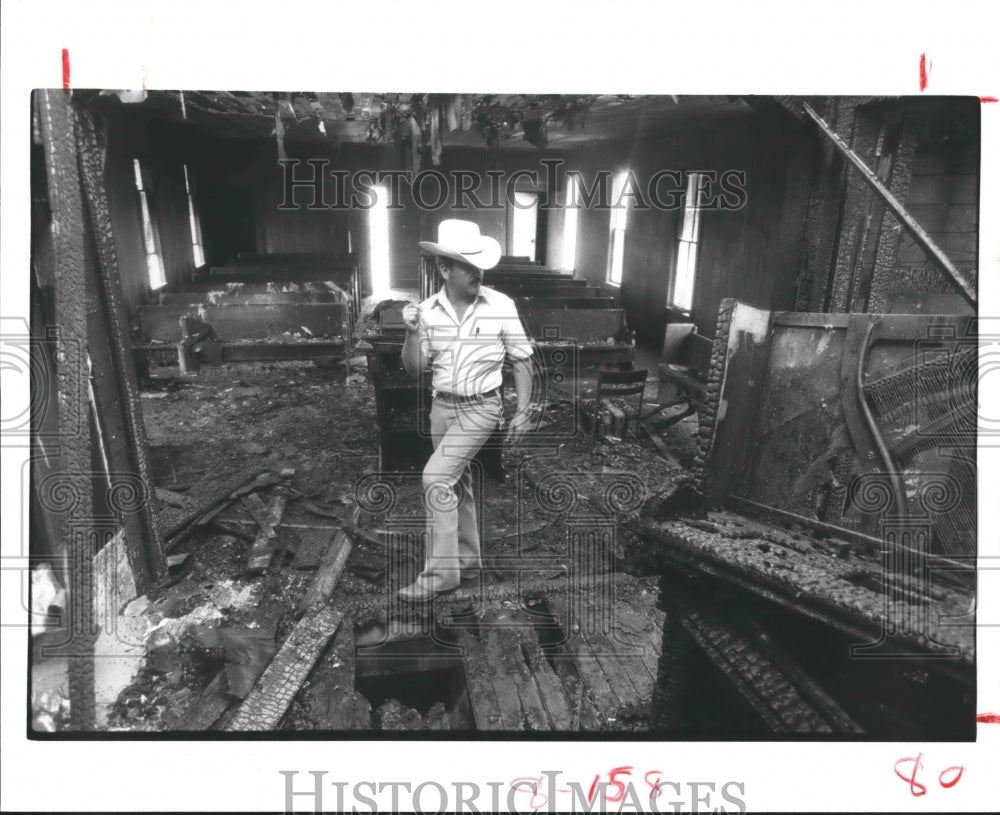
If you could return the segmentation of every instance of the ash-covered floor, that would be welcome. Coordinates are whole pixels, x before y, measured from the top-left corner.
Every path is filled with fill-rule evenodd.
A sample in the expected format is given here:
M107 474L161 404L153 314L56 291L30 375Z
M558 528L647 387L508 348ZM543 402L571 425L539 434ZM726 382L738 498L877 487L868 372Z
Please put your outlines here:
M204 367L196 377L180 378L176 368L153 368L156 385L144 387L141 399L161 513L182 512L185 504L225 484L257 480L208 521L169 541L170 578L123 610L140 642L132 643L138 672L103 712L108 730L241 730L241 713L266 681L268 667L288 656L279 651L307 615L303 604L342 523L353 523L350 556L326 607L342 617L333 635L299 658L316 666L290 682L298 688L269 728L287 730L642 730L648 727L662 628L656 577L643 574L632 535L616 523L615 510L681 471L693 458L695 419L674 424L662 438L673 454L668 460L634 424L627 438L593 442L572 403L551 394L537 433L522 445L504 450L505 483L485 477L478 491L485 560L482 584L441 596L431 609L402 607L393 595L420 570L423 521L418 458L413 472L379 473L374 393L363 357L355 357L350 377L321 362L246 363ZM250 499L271 510L278 495L283 504L265 569L251 574L250 551L261 530ZM645 413L656 399L656 381L650 374ZM592 387L584 381L563 388L563 396ZM58 694L58 679L49 679L47 703ZM53 711L45 721L55 729L64 715Z

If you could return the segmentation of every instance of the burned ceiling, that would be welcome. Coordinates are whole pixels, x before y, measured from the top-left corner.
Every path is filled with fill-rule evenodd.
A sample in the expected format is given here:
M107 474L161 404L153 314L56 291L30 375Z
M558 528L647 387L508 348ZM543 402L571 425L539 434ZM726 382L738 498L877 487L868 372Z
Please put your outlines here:
M283 141L319 144L368 143L394 143L416 137L431 150L456 146L510 149L560 148L627 139L639 133L654 137L706 125L751 112L750 104L736 96L521 95L207 91L101 91L94 103L103 106L117 106L133 115L182 124L210 136L232 139L264 139L280 137Z

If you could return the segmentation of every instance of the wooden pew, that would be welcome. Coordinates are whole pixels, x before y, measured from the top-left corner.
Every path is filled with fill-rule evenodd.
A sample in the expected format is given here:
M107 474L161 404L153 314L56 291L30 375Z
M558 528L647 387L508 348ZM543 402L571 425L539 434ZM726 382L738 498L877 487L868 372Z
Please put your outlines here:
M292 304L327 303L341 302L336 294L330 291L308 292L245 292L239 291L230 293L223 291L182 291L161 295L159 305L265 305Z
M565 275L542 273L503 273L493 274L487 271L484 275L483 281L486 285L496 288L506 285L544 284L549 283L560 285L566 281L576 279L569 275Z
M138 317L138 339L132 350L145 358L152 355L167 363L179 359L179 347L186 338L181 322L190 317L209 325L214 336L206 340L201 347L209 361L232 362L333 357L344 361L345 377L350 350L353 327L349 305L344 303L273 303L265 305L245 304L205 305L164 305L140 307ZM282 341L281 336L285 332L313 337L294 342Z
M521 268L503 267L494 267L484 271L485 277L509 277L517 279L551 278L549 277L572 279L574 275L540 267L525 267Z
M228 265L210 268L209 273L195 282L206 282L216 285L220 282L272 282L278 284L292 282L313 282L332 281L349 293L356 316L361 311L361 294L357 261L354 255L340 255L309 253L282 253L278 254L244 254Z
M497 286L497 290L515 299L529 297L541 298L554 297L573 297L577 298L584 297L589 298L607 296L597 287L586 285L585 281L577 281L580 285L553 285L540 282L530 284Z
M607 365L615 365L626 370L631 367L634 354L634 336L627 327L624 310L619 308L589 309L570 309L557 308L528 310L520 315L526 331L533 341L548 371L576 362L578 368Z
M139 310L140 333L149 341L178 342L182 337L179 319L187 314L212 325L219 340L230 341L267 338L280 335L284 332L301 332L303 326L316 337L347 337L350 321L345 304L331 303L292 303L288 304L203 306L175 305L143 306Z
M568 296L538 297L516 297L516 303L519 314L532 311L559 309L605 309L618 307L614 298L605 296L583 297Z

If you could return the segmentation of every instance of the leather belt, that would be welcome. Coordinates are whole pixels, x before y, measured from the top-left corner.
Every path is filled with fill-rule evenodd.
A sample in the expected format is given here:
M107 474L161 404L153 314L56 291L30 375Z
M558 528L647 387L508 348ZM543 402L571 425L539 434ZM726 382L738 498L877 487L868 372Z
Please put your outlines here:
M495 388L490 391L480 394L464 396L435 390L433 395L435 399L439 399L454 404L462 404L480 402L493 397L500 395L500 388Z

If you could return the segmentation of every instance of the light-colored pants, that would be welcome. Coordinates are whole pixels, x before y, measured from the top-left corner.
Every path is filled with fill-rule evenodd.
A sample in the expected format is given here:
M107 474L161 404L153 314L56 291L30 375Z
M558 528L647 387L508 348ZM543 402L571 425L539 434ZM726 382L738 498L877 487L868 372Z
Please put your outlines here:
M481 551L476 509L472 489L472 475L470 463L482 446L498 427L502 416L502 400L499 395L478 402L455 404L439 399L434 400L430 414L431 432L434 451L423 470L424 501L427 512L428 541L424 568L416 581L432 591L445 591L459 585L462 572L481 568Z

